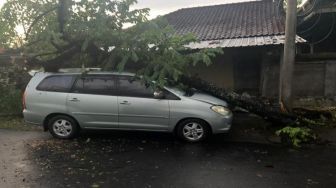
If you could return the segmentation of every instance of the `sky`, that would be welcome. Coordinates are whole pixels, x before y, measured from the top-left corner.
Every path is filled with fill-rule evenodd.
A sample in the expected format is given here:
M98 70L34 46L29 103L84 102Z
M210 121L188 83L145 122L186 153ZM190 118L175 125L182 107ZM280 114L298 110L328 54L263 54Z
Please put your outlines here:
M232 3L242 2L251 1L256 1L254 0L138 0L138 4L133 7L136 8L150 8L151 10L150 14L150 18L154 18L158 16L159 15L163 15L176 10L183 8L201 6ZM0 7L1 7L6 0L0 0ZM303 0L303 2L305 1L307 0Z
M233 3L237 2L252 1L250 0L138 0L138 4L134 6L136 7L134 8L150 8L151 10L150 14L150 18L154 18L159 15L163 15L176 10L183 8L212 5L221 4Z
M150 14L150 18L154 18L159 15L163 15L176 10L183 8L201 6L232 3L237 2L250 1L252 0L138 0L138 4L133 7L136 8L150 8L151 10ZM6 0L0 0L0 7L1 7Z
M149 19L152 19L160 15L164 15L170 12L172 12L182 8L213 5L233 3L251 1L258 1L256 0L138 0L138 3L132 7L136 9L139 8L150 8L150 12ZM0 0L0 9L3 4L4 4L6 0ZM20 33L22 33L22 28L18 27L19 34ZM305 1L307 0L302 0Z

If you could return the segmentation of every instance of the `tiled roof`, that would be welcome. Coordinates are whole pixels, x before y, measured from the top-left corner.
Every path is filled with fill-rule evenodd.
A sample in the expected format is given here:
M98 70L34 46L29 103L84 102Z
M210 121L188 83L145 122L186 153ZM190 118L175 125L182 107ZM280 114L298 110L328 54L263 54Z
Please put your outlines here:
M279 0L263 0L261 1L256 1L239 3L218 5L203 7L199 7L183 9L171 13L165 16L170 24L176 29L177 34L181 34L194 33L199 40L204 41L226 39L249 38L268 36L284 36L285 20L284 13L278 10Z

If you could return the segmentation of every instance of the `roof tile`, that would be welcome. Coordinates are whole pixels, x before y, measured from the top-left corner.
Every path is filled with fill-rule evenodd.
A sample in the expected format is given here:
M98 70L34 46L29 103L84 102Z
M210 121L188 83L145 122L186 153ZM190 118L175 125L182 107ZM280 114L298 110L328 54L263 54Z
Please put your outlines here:
M199 40L208 40L227 39L251 37L264 36L283 35L285 30L285 15L278 9L279 1L277 0L263 0L261 1L255 1L231 4L227 4L203 7L199 7L183 9L173 12L165 16L170 24L176 29L177 34L181 34L194 33Z

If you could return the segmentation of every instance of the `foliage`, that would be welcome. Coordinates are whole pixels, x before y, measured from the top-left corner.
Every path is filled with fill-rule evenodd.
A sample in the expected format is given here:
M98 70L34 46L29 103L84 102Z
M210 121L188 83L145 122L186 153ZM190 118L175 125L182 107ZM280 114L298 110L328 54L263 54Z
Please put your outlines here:
M27 37L27 31L30 25L33 21L33 17L40 13L45 11L49 7L56 4L57 0L50 1L44 6L45 1L41 1L35 0L30 1L18 0L20 1L12 0L8 0L1 9L0 16L0 20L2 28L0 38L1 45L7 47L19 47L23 45L24 40L28 40ZM33 29L32 33L36 33L38 26L43 30L41 24L37 24L35 29ZM45 17L44 20L46 20L50 17ZM20 33L21 30L24 33Z
M162 18L159 18L152 22L141 23L130 29L128 34L131 39L133 35L137 37L129 42L133 47L127 50L118 49L124 53L121 63L117 67L119 71L123 71L125 62L132 62L138 64L143 68L138 69L138 74L143 75L145 80L155 80L161 86L167 84L167 77L176 82L182 75L186 75L188 67L194 66L201 62L207 65L211 64L211 58L215 57L218 54L222 53L221 49L205 49L191 52L186 46L191 43L196 41L192 35L185 35L183 36L175 35L172 27ZM142 33L139 35L136 33Z
M136 65L136 72L142 75L145 80L155 81L154 83L161 86L166 84L166 78L172 79L176 81L185 73L187 68L201 62L209 65L213 56L223 52L219 49L191 50L186 47L189 43L198 42L193 36L189 35L182 36L176 35L174 30L170 27L165 19L160 18L149 22L147 18L150 9L132 9L131 6L135 4L137 0L83 0L79 1L71 0L8 0L0 11L0 19L5 29L6 37L0 35L1 44L19 48L27 58L30 65L43 65L47 71L55 71L61 67L80 67L84 65L88 67L101 67L106 70L125 70L128 65ZM15 30L19 27L23 29L22 36Z
M5 87L0 87L0 114L20 114L22 111L21 95L22 95L20 90L11 87L3 88Z
M22 110L22 106L21 102L22 92L26 86L26 85L30 78L30 75L26 71L24 67L24 61L21 59L14 60L16 59L10 56L13 55L6 51L6 56L0 59L0 114L21 114Z
M295 127L287 126L277 131L276 134L279 136L281 136L283 142L285 142L295 147L301 147L301 144L306 143L308 142L316 139L316 137L311 129L306 127Z

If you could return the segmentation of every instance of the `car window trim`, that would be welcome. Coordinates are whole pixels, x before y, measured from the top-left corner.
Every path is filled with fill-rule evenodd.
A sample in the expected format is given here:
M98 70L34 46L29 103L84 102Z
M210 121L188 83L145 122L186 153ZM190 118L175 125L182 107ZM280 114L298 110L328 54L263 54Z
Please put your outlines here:
M121 93L119 81L120 80L123 78L127 78L134 79L135 77L135 81L137 79L135 76L123 75L118 75L116 76L116 80L117 92L118 96L123 97L141 98L150 99L155 99L154 96L154 91L153 93L153 97L135 96L121 95Z
M71 74L67 75L51 75L47 76L41 80L39 84L34 88L38 91L52 92L65 93L85 94L88 95L97 95L112 96L129 97L140 98L155 99L154 97L134 96L121 95L120 89L119 86L119 79L124 78L136 78L135 76L123 75L118 75L98 74L92 74L83 76L83 75L74 74ZM75 86L79 79L83 78L87 78L89 77L94 77L98 78L105 77L111 77L113 80L116 87L116 93L114 94L100 94L86 93L74 92ZM45 80L52 77L60 77L62 76L69 76L73 77L73 79L70 88L65 91L59 91L43 90L37 88L42 84L42 82ZM174 97L172 97L161 99L159 100L181 100L181 98L176 95L165 88L161 89L165 92L170 93L168 94Z
M91 95L95 95L112 96L118 96L118 92L116 82L116 75L111 75L99 74L93 75L95 74L92 74L88 75L82 76L84 75L78 75L76 78L76 79L71 88L70 93L76 94ZM88 78L90 77L100 78L105 77L111 77L113 81L117 91L116 94L102 94L96 93L98 94L88 93L74 92L75 87L79 79L84 78Z
M122 97L126 97L141 98L151 99L158 100L181 100L181 98L180 98L173 93L164 88L162 89L164 92L168 92L171 95L175 97L164 98L162 99L156 99L154 98L154 94L153 92L153 97L136 96L133 96L121 95L119 81L122 78L132 78L130 79L135 78L136 80L136 77L134 76L122 75L118 75L117 74L115 82L116 80L117 92L118 96Z
M39 91L50 92L65 93L69 93L71 91L73 83L74 84L76 80L77 75L76 77L76 75L71 75L71 74L69 75L50 75L43 78L36 87L35 90ZM46 79L54 77L61 77L63 76L71 76L73 77L72 84L70 84L71 86L65 91L59 91L47 90L39 89L40 86Z

